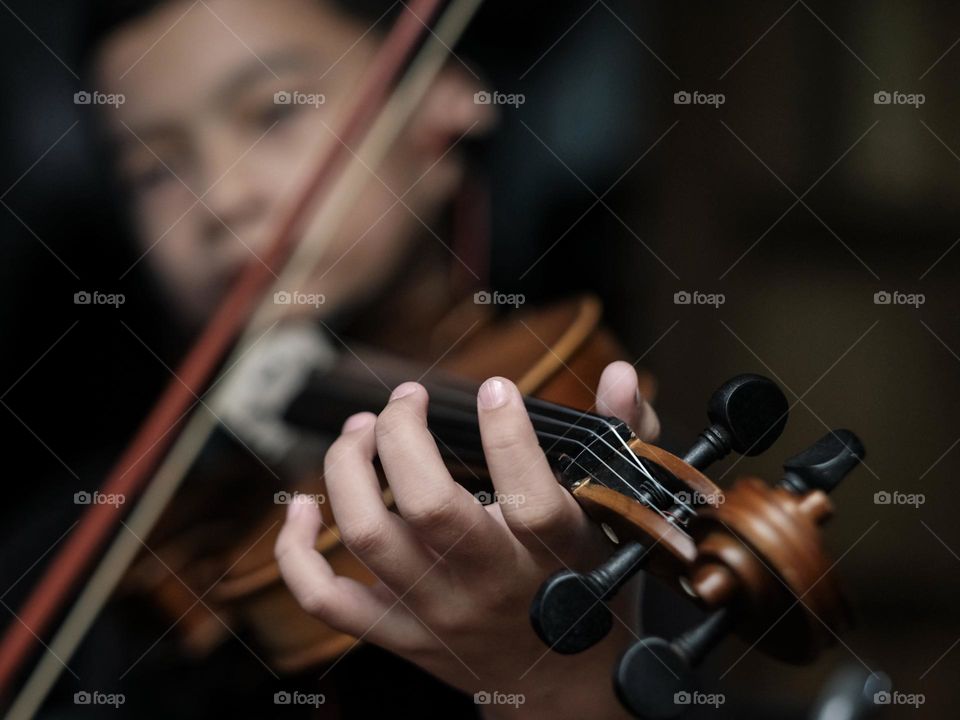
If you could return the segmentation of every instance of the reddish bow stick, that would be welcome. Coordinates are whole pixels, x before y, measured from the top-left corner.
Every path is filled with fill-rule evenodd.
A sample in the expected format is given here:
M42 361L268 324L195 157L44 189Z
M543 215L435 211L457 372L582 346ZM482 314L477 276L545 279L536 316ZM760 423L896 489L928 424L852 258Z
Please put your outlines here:
M309 212L330 195L350 154L349 148L361 140L384 105L399 77L420 45L444 4L444 0L414 0L405 8L377 54L358 99L337 135L343 141L331 144L259 262L250 262L227 294L183 362L101 488L104 494L122 494L129 500L137 498L176 437L184 419L213 378L216 369L239 336L274 277L272 270L281 268L296 246L296 234ZM122 514L108 504L90 505L22 607L0 642L0 697L5 697L39 637L43 636L98 550L122 519Z

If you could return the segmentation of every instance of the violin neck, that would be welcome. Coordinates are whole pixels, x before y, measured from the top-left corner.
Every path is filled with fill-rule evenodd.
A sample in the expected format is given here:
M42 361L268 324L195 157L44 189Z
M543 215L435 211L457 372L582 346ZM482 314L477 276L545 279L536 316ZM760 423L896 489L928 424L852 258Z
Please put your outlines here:
M387 404L391 389L405 380L418 377L418 373L392 360L385 366L378 364L375 372L368 365L358 372L357 363L347 363L346 367L313 371L301 392L290 405L284 415L286 421L301 429L320 434L332 435L338 433L347 416L363 411L378 412ZM524 402L541 446L552 465L562 471L574 461L590 466L584 454L595 461L598 454L597 448L617 447L619 454L633 435L623 422L526 396ZM442 376L434 371L431 378L419 377L430 395L427 422L441 452L453 469L461 467L471 473L486 473L476 405L476 387L459 379Z

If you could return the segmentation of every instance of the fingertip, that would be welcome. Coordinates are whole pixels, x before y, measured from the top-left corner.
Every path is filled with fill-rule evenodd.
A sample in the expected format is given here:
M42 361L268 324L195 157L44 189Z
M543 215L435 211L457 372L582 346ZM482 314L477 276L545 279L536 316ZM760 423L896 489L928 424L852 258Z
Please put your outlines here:
M639 408L637 403L638 393L638 378L635 368L629 363L622 361L617 361L608 365L602 373L598 386L596 406L599 413L620 418L629 421L632 417L623 417L624 410L632 407Z
M389 400L392 402L412 395L421 393L426 394L426 389L417 382L409 381L410 382L405 382L396 387L391 394Z
M501 407L509 402L514 395L519 394L516 386L510 381L502 377L492 377L485 381L479 389L477 397L479 407L484 410L492 410Z
M341 430L342 433L346 433L358 431L372 426L376 420L376 415L370 412L362 412L350 416L344 423Z
M610 375L617 386L624 386L634 391L638 386L638 377L636 369L633 365L625 361L615 361L606 367L604 372Z
M318 520L320 515L318 505L312 496L298 493L290 499L287 509L287 521L291 523L302 524L311 523L311 521Z

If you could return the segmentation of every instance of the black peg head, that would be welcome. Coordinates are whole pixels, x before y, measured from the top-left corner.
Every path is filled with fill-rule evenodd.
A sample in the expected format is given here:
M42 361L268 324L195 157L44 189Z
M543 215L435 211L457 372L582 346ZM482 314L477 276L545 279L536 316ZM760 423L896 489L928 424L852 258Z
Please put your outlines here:
M594 570L583 574L568 570L557 572L545 581L536 594L530 609L531 623L539 638L553 650L562 654L572 654L584 651L601 641L610 631L614 618L606 604L627 581L643 568L648 552L646 547L638 542L626 542L610 558Z
M699 624L688 630L671 642L655 637L645 638L632 645L623 655L615 671L614 682L616 692L623 705L637 716L650 720L676 717L683 712L697 688L693 670L714 647L729 633L734 623L734 616L730 610L722 608L711 613Z
M634 714L647 720L656 720L678 717L686 708L683 699L696 689L696 681L688 662L674 646L662 638L650 637L634 644L625 653L615 671L615 689L622 704Z
M769 448L782 433L788 419L789 407L785 395L774 382L758 374L742 374L728 380L711 397L708 408L708 416L711 422L727 430L731 449L739 454L751 456L760 454Z
M762 376L754 374L743 374L731 378L713 393L708 405L708 416L712 425L703 432L694 445L683 458L686 462L701 470L726 456L731 450L743 455L754 456L766 451L781 435L788 419L789 407L785 396L774 382Z
M844 429L829 432L808 448L787 460L783 466L785 471L784 484L795 492L802 493L819 490L829 494L865 457L865 448L859 438L851 431Z
M562 654L575 654L590 648L604 638L611 629L613 620L611 611L598 597L596 591L589 586L586 578L578 573L563 571L551 576L540 588L531 606L530 615L533 628L542 641L553 650Z

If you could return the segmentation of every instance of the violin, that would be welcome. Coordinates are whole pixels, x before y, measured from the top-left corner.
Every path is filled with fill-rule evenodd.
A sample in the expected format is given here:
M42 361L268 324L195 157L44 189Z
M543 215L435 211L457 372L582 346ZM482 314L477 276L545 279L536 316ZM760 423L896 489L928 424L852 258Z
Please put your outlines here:
M588 574L563 570L547 580L531 603L532 628L552 651L567 654L587 651L610 631L614 618L606 603L639 570L657 575L708 613L705 622L673 640L643 638L626 652L615 671L616 689L626 707L642 718L672 717L684 707L674 702L676 694L696 690L692 671L724 636L733 632L771 657L791 663L809 663L849 625L850 613L822 545L819 528L833 513L827 494L865 457L861 441L849 430L835 430L784 463L784 476L775 487L746 476L723 492L702 471L731 452L753 457L767 450L781 434L789 417L786 397L772 381L757 375L740 375L724 383L709 400L709 425L681 457L637 439L621 420L594 415L590 385L608 363L624 355L600 323L599 302L582 298L473 328L459 347L425 372L407 362L374 354L340 355L327 367L313 368L282 414L288 423L311 432L334 434L345 419L356 412L382 410L392 387L414 376L431 392L428 425L454 477L484 503L497 501L487 480L475 408L476 384L493 373L516 378L537 436L558 478L611 541L611 559ZM284 509L281 503L244 537L247 541L219 563L229 569L209 592L212 610L253 634L267 661L279 672L295 673L333 660L357 646L357 639L338 633L304 612L283 585L272 551ZM377 579L341 543L329 509L321 505L325 525L315 545L338 574L372 584ZM186 622L195 647L219 624L219 620ZM322 499L322 479L300 488ZM644 395L654 393L652 377L640 374ZM392 503L384 481L385 501Z

